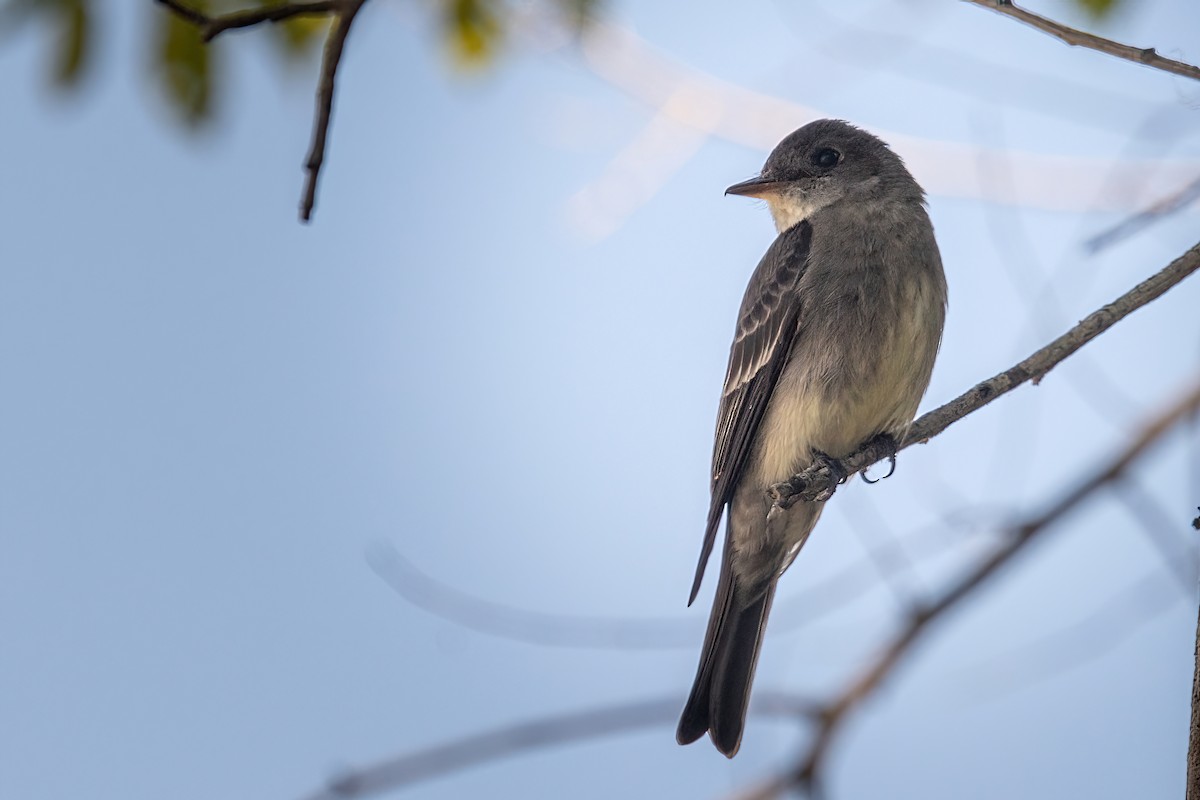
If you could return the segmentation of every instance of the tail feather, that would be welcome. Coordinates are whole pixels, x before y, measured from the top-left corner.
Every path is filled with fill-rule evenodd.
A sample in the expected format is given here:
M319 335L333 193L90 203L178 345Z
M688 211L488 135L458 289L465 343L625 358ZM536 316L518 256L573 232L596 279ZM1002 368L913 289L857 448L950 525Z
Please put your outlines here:
M709 732L716 748L731 759L738 752L744 728L750 692L763 635L775 589L775 581L748 589L738 585L726 560L722 567L719 583L696 677L677 730L677 742L687 745Z

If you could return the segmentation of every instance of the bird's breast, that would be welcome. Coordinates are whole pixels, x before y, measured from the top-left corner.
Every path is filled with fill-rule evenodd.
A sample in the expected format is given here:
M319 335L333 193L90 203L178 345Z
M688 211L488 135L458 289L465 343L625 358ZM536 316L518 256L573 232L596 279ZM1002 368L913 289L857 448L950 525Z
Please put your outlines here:
M761 487L789 478L810 464L814 449L841 458L878 432L901 433L911 421L927 386L940 337L944 304L933 283L920 273L897 277L866 269L863 275L853 280L842 279L802 300L803 310L791 352L766 409L755 448L753 475Z

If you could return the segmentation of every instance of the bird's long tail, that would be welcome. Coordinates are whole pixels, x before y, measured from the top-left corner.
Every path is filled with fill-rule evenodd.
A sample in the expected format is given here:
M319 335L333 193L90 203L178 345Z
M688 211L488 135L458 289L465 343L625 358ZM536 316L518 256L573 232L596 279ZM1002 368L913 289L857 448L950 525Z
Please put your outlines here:
M738 751L744 728L750 691L761 644L776 585L775 579L753 587L740 586L725 555L696 677L677 730L677 742L687 745L709 732L717 749L731 759Z

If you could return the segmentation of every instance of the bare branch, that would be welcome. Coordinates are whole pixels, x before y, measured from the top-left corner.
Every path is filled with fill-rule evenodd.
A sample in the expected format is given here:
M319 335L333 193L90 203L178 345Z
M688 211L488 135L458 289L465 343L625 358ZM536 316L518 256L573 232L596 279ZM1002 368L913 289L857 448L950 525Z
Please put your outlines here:
M249 27L268 22L277 22L301 15L331 15L335 17L334 25L326 38L318 87L312 139L304 164L306 175L300 207L301 221L310 221L314 206L318 180L324 157L332 111L336 72L340 63L346 39L355 18L366 0L295 0L278 4L232 12L217 16L210 16L176 0L156 0L161 4L180 17L197 26L204 41L209 42L227 30Z
M365 0L347 0L333 28L326 39L320 81L317 93L317 107L312 140L305 164L307 174L301 206L301 219L306 222L310 220L314 205L318 178L323 161L332 109L336 72L339 65L347 35L354 20Z
M583 741L673 722L680 708L679 698L671 697L582 711L499 728L389 759L376 764L347 772L330 781L327 787L308 796L308 800L335 800L383 793L471 767L547 746ZM815 714L815 704L794 695L775 692L761 692L751 706L750 713L785 718L807 717Z
M1068 331L1018 364L979 384L953 400L916 420L895 450L900 451L914 444L926 442L959 420L1026 382L1038 383L1051 369L1133 311L1151 302L1200 268L1200 242L1161 271L1112 302L1094 312ZM836 486L833 470L827 464L815 464L789 480L771 487L775 502L771 514L777 514L800 500L811 501ZM873 439L839 462L847 474L857 473L893 454L885 442Z
M1082 47L1195 80L1200 80L1200 68L1186 63L1161 56L1154 48L1138 48L1075 29L1019 7L1009 0L965 0L971 3L1010 17L1050 35L1069 45Z
M955 582L934 601L914 610L904 628L855 681L851 682L839 696L824 712L807 753L790 773L762 787L761 797L773 797L791 786L811 791L817 782L834 736L854 708L873 693L936 620L974 592L1025 548L1034 539L1072 511L1098 490L1118 479L1133 462L1179 422L1196 414L1200 406L1200 382L1190 388L1182 398L1142 427L1129 444L1100 469L1085 478L1040 514L1011 529L1006 541Z

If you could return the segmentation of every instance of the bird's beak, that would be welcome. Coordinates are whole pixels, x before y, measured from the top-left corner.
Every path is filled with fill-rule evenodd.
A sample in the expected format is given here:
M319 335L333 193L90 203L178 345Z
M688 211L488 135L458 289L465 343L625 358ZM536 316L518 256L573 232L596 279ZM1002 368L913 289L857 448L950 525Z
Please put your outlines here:
M725 190L726 195L735 195L759 198L765 195L779 191L786 185L786 181L771 180L760 176L755 178L732 185Z

